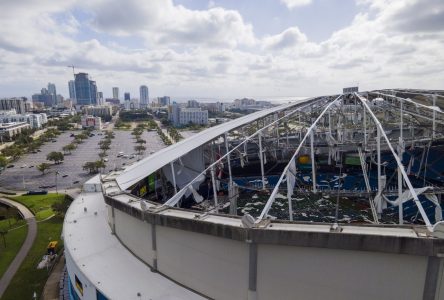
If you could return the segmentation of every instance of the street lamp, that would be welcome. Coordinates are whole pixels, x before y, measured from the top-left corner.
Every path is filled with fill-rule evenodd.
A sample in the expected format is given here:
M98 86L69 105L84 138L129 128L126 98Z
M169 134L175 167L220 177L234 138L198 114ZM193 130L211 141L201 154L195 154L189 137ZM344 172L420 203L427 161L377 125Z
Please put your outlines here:
M58 193L57 178L59 173L57 170L55 173L55 182L56 190L56 194L58 194Z

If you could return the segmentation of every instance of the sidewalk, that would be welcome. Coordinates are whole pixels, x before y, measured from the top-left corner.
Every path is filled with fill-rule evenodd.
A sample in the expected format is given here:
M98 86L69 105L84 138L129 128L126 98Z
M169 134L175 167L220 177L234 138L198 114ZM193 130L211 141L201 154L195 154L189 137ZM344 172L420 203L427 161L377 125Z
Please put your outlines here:
M12 279L18 270L21 264L27 255L32 246L37 234L37 226L35 218L31 211L23 205L17 202L4 198L0 198L0 202L4 203L8 205L17 207L25 220L27 221L28 229L27 235L25 240L22 246L4 274L0 280L0 299L7 288Z

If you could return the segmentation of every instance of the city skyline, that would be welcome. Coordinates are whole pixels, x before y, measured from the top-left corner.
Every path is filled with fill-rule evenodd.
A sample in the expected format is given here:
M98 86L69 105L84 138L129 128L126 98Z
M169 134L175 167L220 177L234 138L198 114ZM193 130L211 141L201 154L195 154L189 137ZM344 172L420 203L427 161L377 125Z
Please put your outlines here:
M359 84L361 90L396 87L437 89L441 87L444 65L444 55L441 50L444 42L444 2L437 0L424 1L344 0L283 0L279 1L265 0L259 5L254 1L239 2L231 0L210 1L178 0L141 1L135 0L112 6L101 0L85 2L72 0L59 3L44 0L40 1L9 1L0 3L0 60L2 64L0 88L0 97L30 96L48 82L55 83L59 93L67 97L69 93L67 82L73 78L69 65L75 65L76 72L84 72L93 76L105 98L110 98L113 85L138 96L140 84L148 84L152 97L164 95L190 97L212 97L217 98L305 96L338 92L344 86Z

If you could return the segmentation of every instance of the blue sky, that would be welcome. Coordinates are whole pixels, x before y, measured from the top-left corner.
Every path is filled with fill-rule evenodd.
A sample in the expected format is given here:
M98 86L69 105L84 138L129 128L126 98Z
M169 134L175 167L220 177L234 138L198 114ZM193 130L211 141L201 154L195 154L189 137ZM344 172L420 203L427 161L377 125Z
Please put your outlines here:
M344 86L358 82L362 90L403 87L412 88L442 88L444 64L444 1L440 0L240 0L128 0L124 1L90 0L67 0L63 1L41 0L2 0L0 7L0 97L19 96L29 97L51 82L55 83L60 94L67 96L67 83L72 77L72 71L65 66L74 64L78 71L88 72L97 81L98 89L110 98L113 85L138 97L138 87L143 84L150 87L150 97L166 95L182 99L199 97L227 99L242 97L255 97L263 99L269 97L306 96L336 93Z

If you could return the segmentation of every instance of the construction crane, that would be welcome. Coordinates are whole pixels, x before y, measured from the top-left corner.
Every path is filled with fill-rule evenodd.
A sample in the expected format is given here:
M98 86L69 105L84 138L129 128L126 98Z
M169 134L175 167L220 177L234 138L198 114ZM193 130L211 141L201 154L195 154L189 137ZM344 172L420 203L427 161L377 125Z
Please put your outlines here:
M70 65L66 67L72 68L74 77L75 77L75 66L74 65Z

